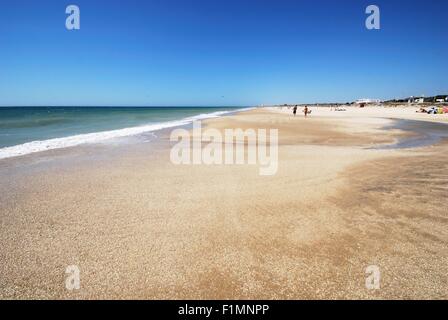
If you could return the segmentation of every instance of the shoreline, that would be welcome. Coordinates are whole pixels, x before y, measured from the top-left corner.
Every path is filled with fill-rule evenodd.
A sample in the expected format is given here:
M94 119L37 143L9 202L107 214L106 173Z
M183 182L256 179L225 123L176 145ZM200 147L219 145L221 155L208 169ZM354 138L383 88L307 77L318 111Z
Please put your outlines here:
M0 161L13 158L25 156L32 154L81 146L100 144L109 142L112 144L121 138L130 138L141 135L155 134L166 129L189 126L195 120L202 120L231 115L252 110L267 110L280 113L289 114L290 110L283 107L247 107L240 109L214 112L161 123L155 123L139 126L106 131L102 131L38 141L32 141L22 144L0 148ZM439 123L444 123L448 124L448 116L440 115L412 114L409 109L415 109L415 107L408 107L394 108L379 106L362 108L352 107L347 107L345 112L338 112L329 110L330 107L314 107L310 109L317 111L311 117L331 117L336 121L345 118L348 112L350 117L355 117L375 119L398 120L408 120ZM384 129L389 129L386 124Z
M429 147L399 150L371 150L369 146L393 142L404 135L400 130L381 130L386 120L344 115L345 119L317 116L305 119L263 109L205 120L204 127L222 130L229 128L279 128L279 170L275 176L264 177L258 176L258 167L249 165L209 166L173 165L169 160L170 142L168 132L161 132L154 141L125 144L111 147L94 145L74 147L3 162L0 166L3 182L0 188L1 240L0 293L1 298L82 299L353 299L447 298L448 291L445 278L447 267L448 220L441 204L445 199L443 171L448 160L445 142ZM382 270L382 290L370 291L365 289L365 268L377 264ZM64 289L65 267L76 264L81 270L81 289L73 292Z
M241 108L241 109L218 111L207 113L200 113L196 115L162 122L157 122L110 130L76 134L67 136L26 142L21 144L0 148L0 160L41 152L79 146L89 144L101 143L118 139L157 132L161 130L166 129L184 126L198 120L203 120L237 112L252 109L250 108Z

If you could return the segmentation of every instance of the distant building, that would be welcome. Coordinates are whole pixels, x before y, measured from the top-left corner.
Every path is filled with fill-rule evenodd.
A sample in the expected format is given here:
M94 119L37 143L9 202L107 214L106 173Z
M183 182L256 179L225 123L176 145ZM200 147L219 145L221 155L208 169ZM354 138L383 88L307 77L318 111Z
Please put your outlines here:
M428 103L437 103L435 102L441 103L448 102L448 95L440 95L428 97L424 97L423 95L421 96L415 96L417 97L412 96L408 98L402 99L397 99L386 101L386 103L404 103L406 102L410 104L417 103L417 104Z
M421 97L422 98L415 98L414 101L416 103L424 103L425 102L425 98Z
M434 97L434 102L443 103L447 101L448 101L448 96L446 95L439 95Z
M377 99L359 99L355 101L355 104L360 104L358 105L365 104L363 105L368 104L377 104L381 102L381 100Z
M423 97L416 97L412 96L408 99L408 103L423 103L425 102L425 98Z

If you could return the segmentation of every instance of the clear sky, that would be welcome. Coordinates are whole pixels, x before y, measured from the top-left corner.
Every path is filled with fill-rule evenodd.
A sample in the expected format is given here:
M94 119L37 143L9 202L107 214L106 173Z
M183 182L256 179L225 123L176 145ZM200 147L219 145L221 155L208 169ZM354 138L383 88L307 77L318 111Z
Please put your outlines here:
M360 98L387 98L448 93L448 0L423 1L395 0L297 0L293 1L273 0L106 0L1 0L0 5L0 106L31 105L112 105L134 106L207 105L253 105L258 104L331 101L345 102ZM69 31L65 28L65 7L70 4L78 5L81 12L81 30ZM367 30L365 8L371 4L378 5L381 11L381 30Z

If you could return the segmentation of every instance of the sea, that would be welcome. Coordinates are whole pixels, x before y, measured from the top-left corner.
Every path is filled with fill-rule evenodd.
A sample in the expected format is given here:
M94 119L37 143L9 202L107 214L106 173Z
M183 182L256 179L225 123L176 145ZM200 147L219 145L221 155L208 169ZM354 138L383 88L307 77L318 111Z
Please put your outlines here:
M136 135L189 124L196 120L220 117L243 110L250 109L250 107L0 107L0 159L10 158L43 151L108 141L118 138Z

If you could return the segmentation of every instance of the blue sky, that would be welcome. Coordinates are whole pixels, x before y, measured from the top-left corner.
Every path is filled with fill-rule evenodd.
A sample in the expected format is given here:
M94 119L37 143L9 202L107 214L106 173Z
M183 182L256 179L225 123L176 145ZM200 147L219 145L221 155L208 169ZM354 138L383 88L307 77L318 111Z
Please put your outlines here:
M0 106L29 105L102 105L160 106L183 105L253 105L258 104L331 101L343 102L365 97L385 99L412 95L448 93L448 1L362 0L298 0L294 1L232 0L121 0L52 0L2 0L0 4ZM81 30L69 31L65 28L65 7L70 4L79 5L81 12ZM365 8L370 4L377 4L381 11L381 30L366 30L365 25Z

